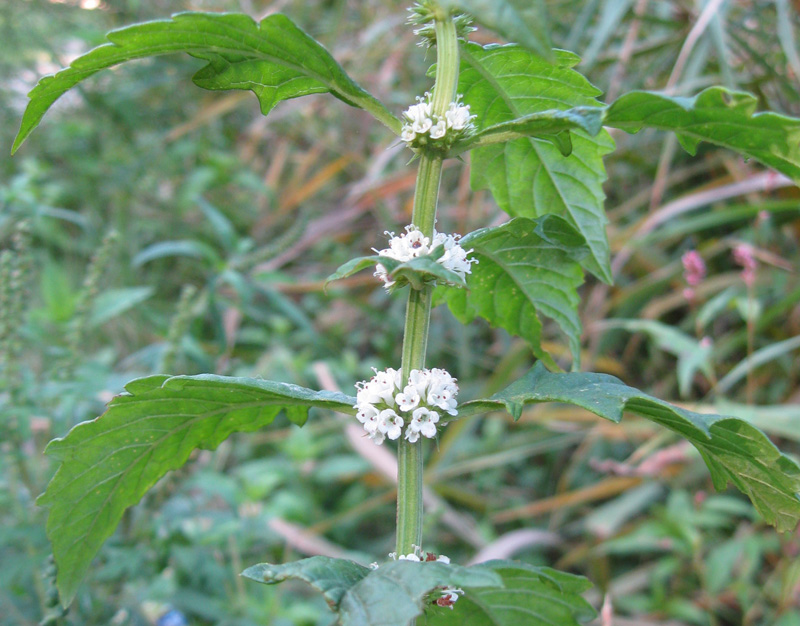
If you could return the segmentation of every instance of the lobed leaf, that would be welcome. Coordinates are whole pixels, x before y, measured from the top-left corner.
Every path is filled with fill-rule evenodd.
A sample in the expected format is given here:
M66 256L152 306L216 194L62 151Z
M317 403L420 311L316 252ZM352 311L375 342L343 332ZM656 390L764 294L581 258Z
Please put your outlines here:
M352 259L339 267L335 272L326 279L326 283L344 278L380 263L385 267L391 280L397 281L401 279L411 284L414 289L421 289L426 281L438 281L460 287L465 287L465 281L459 274L447 269L435 260L444 254L445 250L441 245L428 255L415 258L405 262L389 257L374 255Z
M265 563L252 566L246 569L241 575L254 581L267 584L276 584L289 579L297 579L302 580L321 592L332 610L337 611L344 595L357 583L368 575L372 570L350 560L321 556L316 556L280 565L276 565Z
M442 294L454 315L465 324L479 316L528 342L536 356L554 367L555 363L542 347L542 315L554 320L567 336L575 363L579 363L581 324L578 313L579 297L576 289L583 283L583 271L578 263L591 253L582 235L565 219L550 214L538 219L515 218L502 226L478 230L464 237L459 244L473 251L471 255L479 261L471 267L472 272L467 278L467 290L446 289Z
M604 109L600 107L575 107L567 110L551 110L530 114L491 126L480 131L455 144L451 150L450 156L455 156L469 150L496 143L504 142L526 137L534 137L548 141L558 148L563 156L569 156L573 148L569 130L582 129L592 136L596 135L601 131L604 115Z
M422 615L425 609L424 598L440 587L468 587L472 589L501 586L503 582L500 576L488 567L465 567L435 562L390 561L374 569L366 568L348 560L323 557L313 557L284 565L260 564L247 569L243 575L258 582L273 584L292 578L303 580L322 592L332 610L339 613L338 623L342 626L405 626L416 617Z
M258 23L245 14L188 12L174 15L171 19L151 21L112 31L107 36L110 43L102 45L76 59L70 66L53 75L42 78L32 91L12 153L16 151L56 100L75 85L99 71L126 61L172 53L182 52L209 62L192 77L197 86L211 90L250 90L258 97L262 113L266 115L278 102L305 95L328 92L346 103L366 110L399 135L400 122L377 100L352 80L324 47L299 28L285 16L278 14L270 15Z
M719 145L756 160L785 174L800 185L800 120L771 112L756 113L757 97L744 92L731 91L722 87L709 87L693 97L674 97L652 92L636 91L624 95L611 104L606 112L605 125L635 133L644 128L653 128L675 132L680 143L691 154L695 154L699 143L703 141Z
M514 561L490 561L472 567L499 574L503 582L502 588L494 587L472 588L465 585L463 594L456 603L452 610L442 610L432 606L426 613L426 626L458 626L465 624L472 626L516 626L522 624L529 626L578 626L595 617L596 613L590 604L580 595L592 586L585 578L544 567L538 567Z
M572 150L567 158L549 141L541 138L527 137L476 148L472 152L471 183L474 189L489 189L500 207L511 216L535 218L548 214L556 214L568 220L585 238L591 253L582 260L583 267L606 282L610 282L609 250L605 227L603 182L606 178L602 157L613 149L613 140L602 129L595 137L578 128L570 131ZM573 68L579 58L565 51L555 51L556 64L551 64L522 47L515 45L481 47L476 44L462 45L462 63L458 90L470 106L479 134L496 125L509 123L524 117L555 110L567 111L576 107L596 107L601 114L603 110L595 98L601 93Z
M626 410L670 429L689 441L697 448L709 468L715 488L722 491L731 482L748 496L765 520L784 532L794 530L800 520L800 466L779 451L764 433L745 421L731 417L695 413L675 406L630 387L611 375L587 373L556 374L547 371L541 363L537 363L526 376L489 398L465 403L459 407L459 417L500 408L506 410L518 420L526 403L561 402L576 405L611 421L619 422Z
M444 8L468 13L480 24L499 34L510 42L515 42L527 48L549 62L553 62L554 56L551 45L545 0L438 0L440 5Z
M46 529L52 544L58 571L57 585L64 604L69 604L100 546L113 532L126 509L136 503L166 473L183 465L194 449L214 449L233 432L250 432L270 424L282 410L293 423L301 425L307 420L309 406L353 414L355 399L340 393L318 392L294 385L251 379L203 375L187 377L152 376L133 381L126 386L126 393L115 398L101 417L75 426L64 438L53 440L45 452L62 463L37 504L50 508Z

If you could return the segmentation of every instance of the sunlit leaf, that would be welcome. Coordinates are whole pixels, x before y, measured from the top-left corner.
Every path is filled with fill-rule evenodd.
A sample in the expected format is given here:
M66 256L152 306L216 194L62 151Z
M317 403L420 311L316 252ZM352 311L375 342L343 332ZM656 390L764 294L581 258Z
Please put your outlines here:
M564 218L548 215L536 220L516 218L499 227L481 229L464 237L460 243L478 262L471 266L472 273L467 276L467 290L447 289L443 295L455 316L465 323L479 316L528 342L536 355L553 365L552 359L542 348L542 316L553 319L567 336L574 361L579 361L581 325L577 310L579 303L577 288L583 283L583 272L578 262L590 254L584 238Z
M181 52L209 62L192 77L198 86L211 90L250 90L258 97L262 111L265 115L280 101L305 95L328 92L350 105L365 109L397 133L401 123L377 100L353 81L327 50L283 15L273 14L258 23L244 14L189 12L176 14L171 19L153 21L126 27L108 33L109 42L77 58L69 67L42 79L29 94L30 100L12 150L16 151L29 134L36 128L49 108L60 96L83 80L101 70L130 60Z
M527 115L482 129L460 142L455 143L450 155L456 155L468 150L492 144L504 142L526 137L534 137L548 141L557 147L563 156L570 156L572 149L570 130L580 129L585 131L590 135L596 135L601 131L604 114L604 109L600 107L577 107L567 110L551 110Z
M443 247L439 245L431 254L415 258L404 262L388 257L376 255L355 258L342 265L331 275L326 279L326 283L344 278L368 268L373 268L378 264L384 265L389 279L398 282L398 287L410 283L415 289L420 289L426 281L438 281L460 287L465 285L464 279L458 274L446 268L435 260L445 252Z
M465 624L472 626L517 626L523 624L527 626L577 626L595 618L596 612L581 594L592 586L585 578L544 567L538 567L519 562L505 561L491 561L474 566L470 569L490 571L501 575L503 588L492 587L474 588L464 585L464 593L450 611L433 606L426 612L427 626L458 626Z
M695 154L698 144L704 141L727 148L744 156L753 158L785 174L800 185L800 120L771 112L756 113L757 99L751 94L733 91L720 87L711 87L690 98L673 97L658 93L638 91L625 94L609 105L604 124L634 133L644 128L653 128L675 132L682 146L691 154Z
M372 570L350 561L325 557L313 557L284 565L260 564L247 569L243 575L258 582L273 584L292 578L303 580L322 592L332 610L339 613L338 623L342 626L405 626L426 609L426 597L442 587L468 587L472 589L501 586L504 582L491 568L480 566L470 568L437 562L389 561ZM440 611L450 611L436 607Z
M579 129L570 131L572 150L567 158L549 141L537 138L522 138L478 148L471 152L471 182L474 189L489 189L500 207L512 216L535 218L547 214L563 216L584 236L592 253L581 262L586 269L605 281L610 282L609 251L605 228L607 220L603 208L604 195L602 186L606 176L602 158L614 145L605 130L593 137ZM479 132L499 124L509 123L524 116L555 110L568 110L577 107L601 107L596 98L601 92L572 68L580 59L571 53L556 50L556 64L550 64L528 50L515 45L482 47L475 44L463 45L459 91L470 106Z
M69 603L102 543L112 534L126 509L136 503L166 473L183 465L194 449L214 449L233 432L250 432L270 424L282 410L293 423L303 425L312 406L353 414L355 399L340 393L317 392L294 385L260 380L202 375L189 377L154 376L133 381L126 386L126 393L115 398L101 417L75 426L64 438L52 441L45 452L61 465L37 504L50 508L47 527L58 569L58 586L64 605Z
M655 398L626 385L613 376L589 373L550 373L540 362L524 377L490 398L466 403L459 407L459 417L490 410L505 409L517 419L527 403L560 402L576 405L614 422L619 422L626 411L639 415L668 428L689 441L698 449L709 469L716 489L723 490L731 482L748 496L765 520L783 531L794 530L800 520L800 467L788 457L782 454L762 432L747 422L737 418L692 412Z

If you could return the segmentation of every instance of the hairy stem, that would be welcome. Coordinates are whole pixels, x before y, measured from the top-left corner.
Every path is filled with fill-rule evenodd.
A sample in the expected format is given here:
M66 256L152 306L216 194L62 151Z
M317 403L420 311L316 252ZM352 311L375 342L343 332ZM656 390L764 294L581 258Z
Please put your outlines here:
M398 555L414 552L414 547L422 544L422 482L423 468L421 442L411 443L402 438L398 450L398 475L396 551ZM435 23L437 39L437 71L432 103L433 113L442 117L456 95L458 72L458 43L454 24L448 14L438 15ZM403 386L411 370L424 368L430 318L432 287L427 286L421 290L410 289L404 332L402 359ZM442 168L442 157L422 153L417 178L412 223L420 229L425 236L431 237L434 228Z

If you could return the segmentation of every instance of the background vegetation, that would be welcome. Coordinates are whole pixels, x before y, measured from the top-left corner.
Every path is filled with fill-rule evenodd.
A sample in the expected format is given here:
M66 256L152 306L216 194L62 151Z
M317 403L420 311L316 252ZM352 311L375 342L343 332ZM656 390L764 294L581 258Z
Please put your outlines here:
M347 389L375 368L398 363L403 302L387 297L370 275L360 275L323 290L323 280L343 261L383 245L383 230L397 230L410 220L414 175L405 152L365 114L317 96L285 102L263 119L252 95L205 93L188 80L201 63L184 57L164 57L104 73L63 99L18 155L0 160L0 357L0 625L37 625L53 602L43 512L32 504L53 472L42 452L47 440L96 415L128 379L156 372L260 376L316 387ZM609 593L617 625L800 625L800 535L779 535L759 521L742 495L714 493L700 457L672 435L636 419L615 426L573 409L539 405L516 424L495 416L451 425L426 464L429 495L425 546L463 563L479 555L510 556L586 574L595 582L594 603ZM706 146L694 160L662 134L615 135L619 150L608 159L607 201L616 283L611 289L589 278L583 289L584 368L612 373L665 399L753 419L789 452L800 452L800 395L796 354L800 344L800 192L777 175ZM131 512L105 547L69 615L73 624L223 624L228 626L329 624L332 618L321 599L298 584L264 589L237 576L248 564L316 554L347 555L367 563L393 549L394 487L386 472L387 448L365 447L338 416L320 415L308 426L234 438L165 479ZM581 70L612 99L624 90L646 87L688 96L713 83L752 91L765 108L800 116L797 6L787 0L732 1L565 0L550 2L556 44L582 55ZM407 3L391 0L23 1L5 3L0 12L0 144L9 148L34 81L101 42L108 29L186 9L245 12L257 18L280 9L329 47L353 76L398 112L430 85L424 74L432 61L405 25ZM434 314L429 359L459 376L464 399L499 389L532 364L527 346L478 321L464 329L441 307ZM470 193L466 165L451 163L445 173L441 230L463 232L504 217L485 193ZM681 257L696 249L707 267L689 286ZM569 356L556 331L550 347ZM481 29L473 37L487 43L493 36Z

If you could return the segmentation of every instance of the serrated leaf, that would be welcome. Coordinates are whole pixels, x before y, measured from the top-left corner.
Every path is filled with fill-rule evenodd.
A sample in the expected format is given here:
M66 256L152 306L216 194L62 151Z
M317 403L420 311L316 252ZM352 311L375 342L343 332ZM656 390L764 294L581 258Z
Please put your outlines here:
M800 520L800 467L788 457L782 454L760 430L740 419L719 415L695 413L675 406L630 387L611 375L584 373L555 374L548 371L539 362L527 375L488 399L468 402L459 407L459 417L489 410L505 409L518 420L526 403L561 402L576 405L611 421L619 422L625 411L632 412L670 429L689 441L697 448L708 466L716 489L724 490L730 482L748 496L765 520L783 531L794 530Z
M472 567L500 574L503 582L503 588L471 588L465 584L463 594L451 610L431 606L426 613L426 626L517 626L523 624L527 626L579 626L597 615L595 610L580 594L593 586L584 578L544 567L538 567L514 561L490 561Z
M423 601L426 596L438 587L498 587L502 585L501 577L491 570L472 567L465 567L435 562L421 562L397 561L383 564L351 588L343 598L339 608L341 626L406 626L413 619L422 614L425 608Z
M551 63L554 59L547 16L546 4L544 0L439 0L439 4L444 8L469 13L476 22L497 33L509 41L522 45Z
M438 587L467 587L477 589L502 586L502 578L489 568L480 566L466 567L435 562L390 561L374 569L364 567L348 560L325 557L314 557L283 565L260 564L247 569L243 575L258 582L273 584L292 578L303 580L321 592L332 610L339 613L338 623L342 626L406 626L414 618L422 614L425 608L423 599Z
M489 189L500 207L511 216L535 218L547 214L563 216L584 236L592 253L582 260L582 266L605 282L610 282L609 249L605 229L606 219L603 208L604 195L602 186L606 178L602 157L613 149L613 142L605 130L593 137L579 128L570 132L572 151L569 157L563 156L557 147L545 140L531 137L481 147L472 151L471 182L473 189ZM459 90L475 115L478 132L525 116L552 110L568 110L577 107L601 107L596 98L601 92L572 68L580 59L571 53L555 50L556 64L550 64L525 49L515 45L482 47L474 43L463 46Z
M50 509L46 527L58 568L58 588L65 606L71 601L95 554L117 526L125 509L134 504L166 473L183 465L194 449L214 449L233 432L250 432L270 424L282 410L293 423L302 425L307 418L309 407L320 407L353 415L355 399L340 393L317 392L294 385L251 379L203 375L187 377L153 376L133 381L126 386L126 393L115 398L101 417L75 426L64 438L52 441L45 452L62 464L37 503Z
M721 146L758 161L783 173L800 185L800 120L771 112L756 113L757 99L751 94L733 91L720 87L710 87L691 98L670 96L652 92L636 91L621 96L607 110L605 124L633 133L643 128L653 128L675 132L682 146L691 154L695 154L698 144L703 141Z
M349 560L320 556L316 556L281 565L265 564L258 564L248 568L241 575L259 583L276 584L289 579L299 579L309 584L322 593L332 610L337 611L343 597L351 587L368 575L372 570Z
M591 136L597 135L601 130L605 111L602 107L577 107L567 110L551 110L530 114L485 128L456 143L450 151L450 156L455 156L469 150L476 148L526 137L534 137L548 141L557 147L563 156L570 156L572 149L572 144L569 131L579 129L586 131Z
M554 366L553 359L541 348L542 315L554 320L568 337L573 359L579 363L581 324L578 313L579 297L576 289L583 283L583 272L578 262L591 253L583 237L564 219L551 214L538 219L516 218L499 227L481 229L466 236L459 242L462 247L473 250L470 256L478 260L467 277L467 291L448 289L442 294L454 315L465 323L479 316L528 342L536 356Z
M53 75L42 78L29 95L30 99L11 153L16 151L25 139L38 125L45 113L58 98L81 81L101 70L129 60L181 52L209 62L192 78L198 86L211 90L250 90L258 97L262 111L265 115L280 101L305 95L328 92L350 105L365 109L399 135L400 122L377 100L353 81L325 48L300 29L285 16L278 14L270 15L258 23L245 14L188 12L174 15L171 19L146 22L113 31L108 34L109 43L98 47L75 60L69 67Z
M386 268L389 279L396 281L402 278L409 283L416 289L420 289L426 281L439 281L460 287L465 286L465 281L459 274L447 269L435 260L445 252L443 247L439 246L429 255L418 257L405 262L389 257L375 255L355 258L342 265L331 275L326 279L326 283L344 278L380 263Z

